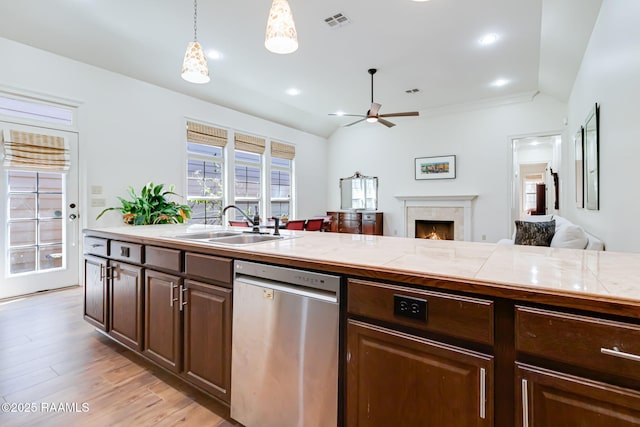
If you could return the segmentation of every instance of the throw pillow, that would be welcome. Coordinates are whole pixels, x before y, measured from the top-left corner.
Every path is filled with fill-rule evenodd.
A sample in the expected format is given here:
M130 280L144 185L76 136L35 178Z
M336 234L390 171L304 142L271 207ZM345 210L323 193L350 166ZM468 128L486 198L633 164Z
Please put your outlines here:
M553 214L549 214L547 215L525 215L520 218L520 221L529 222L546 222L550 221L555 218ZM516 241L515 240L516 231L515 229L512 236L512 240ZM558 224L555 225L558 226Z
M517 220L515 221L516 231L514 242L517 245L546 246L550 246L551 241L555 233L555 221L537 222L529 222Z
M567 224L557 228L550 244L551 247L562 248L585 249L588 243L588 237L582 227L574 224Z

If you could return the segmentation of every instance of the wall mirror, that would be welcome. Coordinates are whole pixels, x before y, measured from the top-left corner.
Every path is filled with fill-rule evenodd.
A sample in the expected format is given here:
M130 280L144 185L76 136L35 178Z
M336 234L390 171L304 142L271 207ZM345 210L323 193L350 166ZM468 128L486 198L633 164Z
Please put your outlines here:
M360 172L356 172L352 177L340 178L341 202L341 210L357 209L377 210L377 194L378 178L361 175Z
M599 161L598 157L599 149L598 150L599 138L599 108L596 103L585 121L584 130L584 138L585 192L585 200L586 208L592 210L599 210Z

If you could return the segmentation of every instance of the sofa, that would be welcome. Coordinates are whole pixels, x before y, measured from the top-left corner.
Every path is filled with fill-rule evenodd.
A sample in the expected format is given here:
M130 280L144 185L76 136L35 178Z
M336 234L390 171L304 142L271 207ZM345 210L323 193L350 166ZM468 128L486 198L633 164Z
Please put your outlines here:
M566 248L592 250L600 251L604 250L604 244L601 240L585 231L582 227L573 223L566 218L556 215L536 215L534 216L525 216L516 222L516 228L511 239L503 239L497 242L499 244L512 245L518 241L525 242L517 244L532 244L540 246L548 246L558 248ZM522 239L523 234L531 233L531 230L541 230L543 234L545 229L553 222L555 226L546 239L542 238L542 243L537 242L531 243L526 239Z

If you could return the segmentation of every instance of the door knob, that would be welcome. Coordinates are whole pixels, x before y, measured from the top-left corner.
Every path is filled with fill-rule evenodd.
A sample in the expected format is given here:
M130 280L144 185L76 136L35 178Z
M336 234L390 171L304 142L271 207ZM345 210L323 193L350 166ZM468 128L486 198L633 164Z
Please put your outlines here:
M69 219L73 221L73 220L77 219L77 215L73 213L69 215Z

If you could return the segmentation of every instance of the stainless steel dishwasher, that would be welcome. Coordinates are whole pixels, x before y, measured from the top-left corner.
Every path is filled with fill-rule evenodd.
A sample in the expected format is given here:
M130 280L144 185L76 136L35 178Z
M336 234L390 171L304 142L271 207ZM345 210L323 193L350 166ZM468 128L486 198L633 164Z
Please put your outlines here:
M234 271L231 397L231 417L248 427L332 427L337 425L338 403L339 295L340 277L301 270L235 260Z

